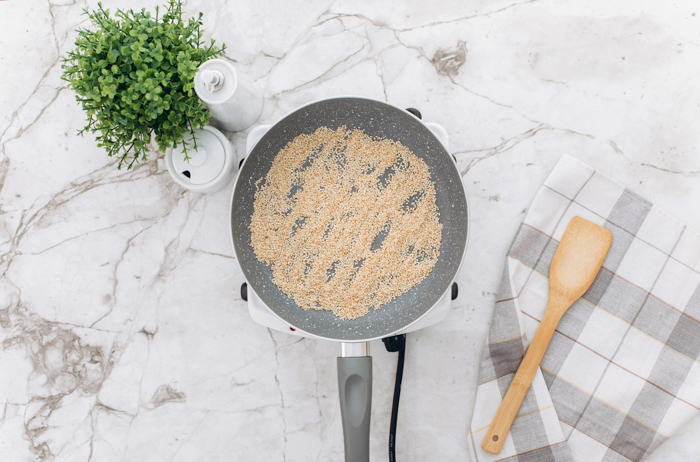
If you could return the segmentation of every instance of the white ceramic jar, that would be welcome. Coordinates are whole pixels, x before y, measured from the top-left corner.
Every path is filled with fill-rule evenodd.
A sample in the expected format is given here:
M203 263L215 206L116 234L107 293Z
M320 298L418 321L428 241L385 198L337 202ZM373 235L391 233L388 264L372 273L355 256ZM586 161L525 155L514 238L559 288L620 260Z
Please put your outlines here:
M194 79L195 87L195 92L211 113L213 118L218 122L224 130L233 131L243 130L251 126L258 118L262 110L263 100L261 95L252 82L243 75L237 72L232 65L222 59L214 59L202 63Z
M190 190L205 193L211 193L221 190L235 177L238 169L237 157L228 139L216 128L207 125L201 129L195 130L195 136L197 143L197 150L195 151L192 141L188 142L188 151L189 161L185 161L185 156L180 143L176 148L171 148L166 151L165 160L169 172L176 182Z

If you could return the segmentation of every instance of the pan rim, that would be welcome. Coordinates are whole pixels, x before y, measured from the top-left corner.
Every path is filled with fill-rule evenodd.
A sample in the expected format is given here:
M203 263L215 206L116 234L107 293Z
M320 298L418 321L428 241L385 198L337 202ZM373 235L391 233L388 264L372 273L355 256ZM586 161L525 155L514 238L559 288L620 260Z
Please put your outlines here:
M282 318L277 312L265 305L271 314L283 323L295 329L297 334L303 334L302 336L335 342L350 343L359 343L377 340L404 332L427 316L440 302L440 298L418 318L396 330L382 335L360 339L347 340L331 337L327 337L311 333ZM355 95L337 95L317 99L301 105L269 124L262 124L255 126L269 125L268 130L287 118L306 107L320 102L337 99L357 99L368 100L390 106L401 111L406 110L395 104L375 98ZM237 173L232 187L229 205L229 236L236 261L244 276L245 281L248 282L237 254L233 234L233 202L237 185L241 172L249 153L246 148L245 157ZM460 181L465 198L467 221L467 229L464 250L461 256L459 265L448 287L453 285L462 267L468 247L471 226L469 200L466 188L460 174ZM414 118L433 134L441 145L442 143L429 128L424 121L409 112ZM459 172L456 161L449 152L449 147L443 147L453 162L454 168Z

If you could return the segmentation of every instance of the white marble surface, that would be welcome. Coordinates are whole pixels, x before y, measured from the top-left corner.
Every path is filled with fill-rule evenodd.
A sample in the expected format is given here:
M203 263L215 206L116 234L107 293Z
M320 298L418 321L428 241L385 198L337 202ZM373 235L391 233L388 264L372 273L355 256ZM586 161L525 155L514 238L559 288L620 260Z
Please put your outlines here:
M171 181L160 158L120 173L90 137L75 137L85 118L60 78L60 57L71 47L86 0L17 0L0 2L0 392L0 461L340 461L343 456L335 371L336 345L269 331L252 322L237 290L243 280L230 246L227 223L229 188L214 195L190 194ZM646 196L695 228L700 228L700 84L700 5L692 0L662 1L450 1L440 2L188 0L187 12L203 11L208 34L228 43L227 59L258 83L266 98L260 123L273 121L298 105L329 95L358 94L422 109L425 118L446 127L470 197L472 232L466 262L459 276L460 296L446 322L409 336L398 433L399 461L469 460L466 439L481 350L507 245L537 189L562 152L573 155ZM373 460L385 460L395 359L376 341L373 345L375 375L371 449ZM697 418L648 461L700 461ZM104 0L108 7L154 7L156 1ZM246 133L229 133L234 146L242 151Z

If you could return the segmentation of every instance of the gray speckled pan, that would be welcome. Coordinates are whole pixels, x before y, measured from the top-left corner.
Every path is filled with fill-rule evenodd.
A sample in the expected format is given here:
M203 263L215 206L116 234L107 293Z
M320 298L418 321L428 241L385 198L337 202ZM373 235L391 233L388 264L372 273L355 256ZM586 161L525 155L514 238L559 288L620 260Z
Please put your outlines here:
M465 250L468 225L468 206L458 170L450 155L427 127L410 113L384 102L356 97L342 97L318 101L294 111L275 124L256 145L242 166L232 199L231 228L236 254L248 283L266 305L289 324L310 334L336 341L362 341L386 336L404 329L430 310L452 284L460 265ZM350 129L362 129L365 133L399 141L427 163L436 186L436 196L443 230L440 257L433 270L419 285L378 310L372 310L362 318L350 321L341 320L328 311L303 310L290 298L279 290L272 281L272 272L268 266L258 261L250 244L250 219L252 215L256 180L266 175L276 154L299 134L310 134L323 125L334 129L343 125Z

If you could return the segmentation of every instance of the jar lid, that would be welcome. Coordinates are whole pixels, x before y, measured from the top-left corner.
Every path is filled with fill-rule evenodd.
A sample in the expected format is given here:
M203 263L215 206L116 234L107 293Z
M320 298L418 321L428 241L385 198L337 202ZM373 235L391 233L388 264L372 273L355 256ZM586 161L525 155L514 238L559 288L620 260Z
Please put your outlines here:
M185 155L181 144L172 150L172 162L175 172L181 181L194 185L202 185L210 182L217 178L223 169L226 158L225 147L216 135L210 131L205 129L201 129L194 132L197 145L197 150L194 149L194 145L191 139L188 143L187 155L189 156L189 161L185 161Z
M220 104L228 100L235 92L238 82L237 74L232 65L225 61L220 59L212 59L201 64L197 73L194 78L195 88L195 92L202 101L207 104Z

